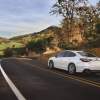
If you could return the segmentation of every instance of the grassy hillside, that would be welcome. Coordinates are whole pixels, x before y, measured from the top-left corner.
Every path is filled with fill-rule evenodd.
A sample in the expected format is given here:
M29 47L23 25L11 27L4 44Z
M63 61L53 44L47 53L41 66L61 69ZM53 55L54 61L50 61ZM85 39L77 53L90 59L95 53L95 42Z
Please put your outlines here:
M53 50L57 51L56 50L60 48L57 48L59 41L62 42L58 39L63 35L59 34L61 33L61 28L54 26L50 26L52 27L49 27L39 32L35 33L33 33L25 35L14 37L8 40L9 39L0 38L0 55L3 55L3 51L7 48L9 47L10 48L14 48L18 49L20 50L16 50L19 52L22 47L27 47L27 43L30 43L32 41L36 43L35 41L39 40L42 42L40 43L46 44L46 51L47 49L49 50L48 46L49 47L51 48L51 51L53 46ZM100 37L98 37L98 39L92 41L86 44L84 45L86 46L82 45L82 46L89 48L93 48L93 47L97 48L100 47L99 41L100 43ZM49 40L51 39L50 43L48 44L47 42L45 43L44 42ZM74 36L78 37L77 35ZM66 37L67 36L63 37L66 38ZM73 44L72 47L74 47ZM38 49L40 47L39 45ZM33 48L33 45L32 46Z
M0 44L0 55L3 55L4 50L9 47L10 48L12 48L14 45L14 48L19 48L23 46L23 44L11 41L5 42L6 41L2 41Z
M27 43L33 40L45 39L51 37L53 38L53 40L57 37L55 37L58 33L59 35L58 30L62 30L61 29L55 26L50 26L52 27L49 27L39 32L35 33L28 34L20 36L17 36L10 39L0 38L0 55L3 55L4 50L9 47L10 48L20 48L26 46Z
M26 35L19 36L11 38L10 40L16 42L22 43L24 45L28 43L29 41L34 40L42 39L46 38L51 37L55 38L55 35L59 34L58 31L59 30L60 32L61 29L60 28L55 26L50 26L52 27L48 27L48 28L43 30L39 32Z

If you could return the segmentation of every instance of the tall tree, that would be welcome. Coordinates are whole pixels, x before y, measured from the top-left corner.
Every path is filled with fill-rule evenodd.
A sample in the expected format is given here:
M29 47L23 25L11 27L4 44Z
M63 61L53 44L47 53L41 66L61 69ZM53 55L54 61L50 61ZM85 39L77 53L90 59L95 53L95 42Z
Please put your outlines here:
M66 34L68 38L68 41L70 41L70 38L74 35L72 34L73 32L73 28L75 28L76 24L80 26L78 27L80 27L82 31L80 32L83 38L84 40L84 38L88 40L92 37L93 40L93 38L96 34L96 29L95 27L98 21L99 18L100 20L100 0L99 3L98 2L97 6L92 6L90 5L88 0L57 0L57 1L53 6L52 14L57 14L63 16L63 19L64 17L62 28L63 26L62 31L63 36L65 34Z
M65 27L63 31L62 30L63 35L64 33L67 34L68 40L69 42L70 40L70 38L72 35L73 28L76 20L75 21L76 16L78 19L79 15L78 17L78 10L80 10L76 8L79 8L81 6L86 6L86 5L88 1L89 0L57 0L56 4L53 5L53 8L52 13L54 14L58 14L64 17L64 19L66 22L65 21L66 25L66 29Z
M96 16L97 14L96 21L96 31L97 35L99 35L100 37L100 1L99 1L96 6L96 11L97 9Z
M83 32L81 33L83 37L85 37L87 39L92 36L95 35L95 31L96 17L96 11L95 7L91 6L83 6L85 7L81 7L77 8L80 10L78 10L79 18L81 23L82 29L83 27Z

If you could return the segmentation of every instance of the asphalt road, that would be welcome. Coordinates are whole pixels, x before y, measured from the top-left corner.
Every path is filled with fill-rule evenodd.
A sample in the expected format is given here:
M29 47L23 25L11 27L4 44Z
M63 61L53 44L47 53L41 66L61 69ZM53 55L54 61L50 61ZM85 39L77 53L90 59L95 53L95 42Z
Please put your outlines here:
M10 58L8 59L6 59L2 60L1 65L5 72L9 77L13 83L24 97L25 97L26 100L100 100L100 75L90 76L78 75L80 74L73 76L69 75L63 71L62 71L55 69L53 71L48 69L46 65L39 62L35 60L26 59ZM17 98L6 81L0 71L0 100L17 100Z

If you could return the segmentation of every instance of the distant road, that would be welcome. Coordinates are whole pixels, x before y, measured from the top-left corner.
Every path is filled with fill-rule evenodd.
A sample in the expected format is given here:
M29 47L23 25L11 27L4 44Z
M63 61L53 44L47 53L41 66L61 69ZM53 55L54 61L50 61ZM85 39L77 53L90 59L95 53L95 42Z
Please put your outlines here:
M53 71L48 69L46 65L44 65L39 62L35 60L26 59L14 58L8 58L10 59L5 59L1 62L1 66L7 75L11 80L16 87L24 98L27 100L100 100L100 77L99 75L95 76L86 76L80 75L72 76L67 74L63 71L62 71L55 69ZM1 73L0 71L0 100L18 100L17 96L15 94L11 89Z

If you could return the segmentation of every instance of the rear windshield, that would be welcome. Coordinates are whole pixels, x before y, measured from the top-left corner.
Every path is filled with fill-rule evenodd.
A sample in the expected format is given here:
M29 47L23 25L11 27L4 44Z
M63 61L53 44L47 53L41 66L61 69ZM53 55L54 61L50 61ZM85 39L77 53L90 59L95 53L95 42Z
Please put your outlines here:
M90 53L86 52L78 52L81 56L90 57L96 57L96 56Z

